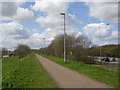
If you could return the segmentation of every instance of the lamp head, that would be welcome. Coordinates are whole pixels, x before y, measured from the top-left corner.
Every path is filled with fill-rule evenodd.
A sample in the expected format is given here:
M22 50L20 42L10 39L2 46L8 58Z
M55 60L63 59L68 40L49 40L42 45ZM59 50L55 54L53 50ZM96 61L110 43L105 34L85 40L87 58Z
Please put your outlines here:
M60 13L61 15L65 15L65 13Z

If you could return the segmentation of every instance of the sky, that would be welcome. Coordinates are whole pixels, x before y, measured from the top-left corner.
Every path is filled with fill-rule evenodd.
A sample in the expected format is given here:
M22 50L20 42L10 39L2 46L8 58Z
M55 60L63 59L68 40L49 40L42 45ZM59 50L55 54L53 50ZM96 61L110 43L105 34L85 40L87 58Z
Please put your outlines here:
M56 35L63 34L64 32L63 33L64 28L63 27L64 17L59 13L64 12L65 12L66 29L66 33L69 34L75 34L77 38L77 36L83 35L87 37L91 40L94 45L117 44L118 44L119 33L118 30L118 3L114 1L109 2L106 0L104 0L100 2L94 1L96 0L91 0L91 2L86 1L88 0L83 0L78 2L74 1L70 2L66 2L61 0L53 1L55 0L48 1L50 0L45 0L33 1L29 2L25 0L22 0L22 2L18 1L19 2L10 1L12 2L5 1L0 3L1 4L0 11L1 12L0 17L1 18L0 25L0 43L1 47L4 47L10 50L14 50L17 46L19 43L25 44L31 47L32 48L36 49L47 46L52 42ZM44 39L42 38L46 38L45 39L46 44L44 44Z

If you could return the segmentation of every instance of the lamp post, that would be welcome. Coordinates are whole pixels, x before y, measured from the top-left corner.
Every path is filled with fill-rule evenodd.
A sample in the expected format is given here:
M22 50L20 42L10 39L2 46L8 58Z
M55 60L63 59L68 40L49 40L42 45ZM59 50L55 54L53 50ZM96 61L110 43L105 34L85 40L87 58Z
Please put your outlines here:
M64 62L66 62L66 48L65 35L65 13L61 13L59 14L64 15Z
M45 38L43 38L44 42L44 56L45 54L45 45L46 47L45 42Z
M99 32L101 36L100 29L100 25L110 25L107 23L103 24L100 24L99 27ZM100 57L101 55L101 45L100 47Z

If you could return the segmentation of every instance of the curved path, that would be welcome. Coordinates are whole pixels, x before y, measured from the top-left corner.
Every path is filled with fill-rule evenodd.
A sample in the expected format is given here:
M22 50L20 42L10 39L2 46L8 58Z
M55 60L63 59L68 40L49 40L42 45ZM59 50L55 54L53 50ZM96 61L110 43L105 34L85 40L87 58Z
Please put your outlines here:
M90 78L79 73L70 69L64 67L58 64L57 64L54 62L43 57L38 55L37 53L36 55L37 57L40 62L46 70L51 76L58 85L60 88L110 88L110 87L96 81L91 79Z

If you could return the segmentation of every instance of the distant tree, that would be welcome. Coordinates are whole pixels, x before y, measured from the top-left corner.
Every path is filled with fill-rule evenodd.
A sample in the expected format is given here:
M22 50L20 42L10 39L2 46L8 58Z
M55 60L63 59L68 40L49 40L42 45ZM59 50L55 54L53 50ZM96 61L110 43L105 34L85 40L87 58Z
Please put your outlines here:
M38 53L43 54L45 54L45 48L40 48L38 51Z
M1 51L0 56L4 57L3 56L8 54L8 50L7 49L3 47L3 48L0 49L0 53Z
M79 61L84 61L85 59L85 57L87 57L89 53L88 54L88 50L90 53L89 49L92 44L92 42L86 37L82 35L79 36L75 38L75 39L73 51L74 60Z
M98 45L93 45L90 49L90 54L88 55L93 56L99 56L100 54L100 47L96 46Z
M120 50L119 52L120 48L120 45L116 45L116 49L115 47L112 53L114 53L114 56L120 58Z
M77 45L75 48L74 46L73 53L74 58L73 59L77 61L81 61L84 54L83 51L83 47L81 45Z
M77 37L76 36L75 42L76 40L76 45L80 45L84 48L89 48L92 44L92 42L86 37L82 35L81 35Z
M55 51L53 45L53 43L51 43L46 49L46 51L45 51L47 55L50 55L55 56ZM43 51L43 53L44 53L44 52Z
M31 53L31 48L30 47L26 45L20 44L20 46L19 44L15 50L15 53L20 57L18 58L22 58L26 56Z

